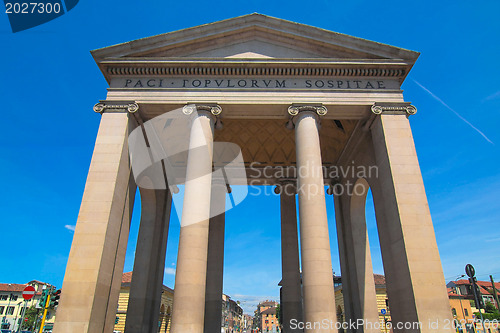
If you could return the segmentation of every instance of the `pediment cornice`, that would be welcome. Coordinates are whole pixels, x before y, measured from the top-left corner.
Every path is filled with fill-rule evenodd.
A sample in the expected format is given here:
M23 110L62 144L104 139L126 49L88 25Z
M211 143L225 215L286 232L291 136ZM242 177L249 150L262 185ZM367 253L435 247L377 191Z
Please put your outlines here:
M113 76L130 75L250 75L264 76L268 75L357 76L382 76L397 77L402 82L420 53L351 36L258 14L252 14L137 40L92 51L94 57L104 75L109 82ZM261 55L261 57L239 58L240 54Z

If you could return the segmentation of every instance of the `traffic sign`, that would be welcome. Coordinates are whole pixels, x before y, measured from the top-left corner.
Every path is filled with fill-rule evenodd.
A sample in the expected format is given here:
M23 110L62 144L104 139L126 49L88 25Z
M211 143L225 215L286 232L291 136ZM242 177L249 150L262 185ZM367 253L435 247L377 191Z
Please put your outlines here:
M386 309L381 309L381 314L384 315L387 313Z
M466 273L470 278L474 277L475 273L475 269L474 268L471 264L467 264L465 268Z
M35 288L32 286L28 286L23 290L22 295L23 297L26 301L29 300L34 297L35 293Z

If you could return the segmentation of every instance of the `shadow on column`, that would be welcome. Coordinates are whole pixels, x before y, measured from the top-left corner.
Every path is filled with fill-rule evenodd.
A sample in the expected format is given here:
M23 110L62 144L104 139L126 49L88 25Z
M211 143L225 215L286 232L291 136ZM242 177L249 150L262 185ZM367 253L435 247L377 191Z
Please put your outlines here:
M299 322L303 322L302 313L301 283L299 257L297 224L296 203L296 185L294 183L284 183L276 188L275 192L280 193L281 219L281 244L282 266L282 279L281 302L283 317L283 332L287 333L292 332L303 332L299 328L292 329L291 324L292 320Z
M149 333L157 331L160 308L167 240L171 206L171 195L168 189L151 189L139 188L141 197L141 218L133 271L125 328L126 333Z
M225 225L225 215L224 211L226 198L227 187L224 180L213 177L212 182L211 211L209 225L209 236L207 262L207 273L206 280L205 303L204 333L217 333L221 332L222 305L223 281L224 249ZM222 211L223 213L216 215L217 213Z

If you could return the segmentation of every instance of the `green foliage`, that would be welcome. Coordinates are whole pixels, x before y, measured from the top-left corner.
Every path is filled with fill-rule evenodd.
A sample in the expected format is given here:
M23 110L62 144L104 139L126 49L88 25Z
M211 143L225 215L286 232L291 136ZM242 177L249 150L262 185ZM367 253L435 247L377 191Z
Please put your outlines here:
M488 320L492 320L497 319L495 320L500 320L500 313L496 307L490 302L486 302L485 309L485 313L482 313L483 319ZM476 318L480 318L481 314L478 312L475 313Z
M20 319L22 320L22 329L29 329L34 325L37 315L38 310L33 306L29 307L31 308L26 309L26 313L24 317L28 317L28 321L24 321L24 318Z
M283 324L283 319L281 306L278 302L276 309L276 316L281 327Z
M497 311L496 307L492 303L488 301L485 306L485 311L488 313L493 313L497 312Z
M491 321L495 319L498 320L500 320L500 313L498 312L494 312L496 313L483 313L482 315L484 320L489 320ZM479 312L477 312L473 314L475 314L476 318L481 318L481 316Z

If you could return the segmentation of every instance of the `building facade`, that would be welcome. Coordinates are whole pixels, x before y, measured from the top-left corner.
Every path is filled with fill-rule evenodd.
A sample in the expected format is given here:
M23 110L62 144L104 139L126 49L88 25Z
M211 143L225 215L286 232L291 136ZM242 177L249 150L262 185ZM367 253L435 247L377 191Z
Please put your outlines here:
M276 312L277 308L278 302L266 300L267 301L260 302L257 306L257 308L254 313L253 324L253 330L256 332L273 332L275 333L279 331L279 325Z
M468 280L462 279L463 280L451 281L447 284L448 291L452 290L453 293L460 295L469 300L474 300L472 288L472 284ZM499 310L499 306L491 281L477 281L481 298L484 304L488 302L492 303ZM500 283L493 283L496 290L496 296L500 295Z
M244 324L243 309L240 307L239 302L232 300L230 296L223 294L222 301L222 305L221 330L222 333L229 333L242 332L244 328Z
M37 308L40 316L43 314L43 310L39 303L41 298L43 289L50 289L55 287L49 284L35 280L34 280L24 284L9 283L9 284L0 283L0 312L1 324L0 328L3 330L9 330L16 331L21 323L24 314L26 310L33 306ZM49 307L47 314L44 327L44 331L49 331L52 329L55 319L56 310ZM35 289L35 296L26 302L22 296L22 291L28 286L33 286ZM41 323L40 322L36 322L38 328Z
M457 280L455 281L450 281L447 285L448 289L448 293L451 311L453 318L460 332L474 333L474 330L483 330L483 325L480 319L481 317L477 315L480 311L484 313L484 309L479 310L475 302L471 283L467 280ZM499 304L497 300L498 294L500 294L500 283L494 283L494 285L489 281L477 281L481 298L485 306L488 302L498 309ZM497 322L484 324L485 328L488 332L500 332L498 323L498 319ZM493 289L495 287L497 298Z
M380 328L379 328L372 331L385 331L385 326L390 327L386 322L391 321L391 315L388 296L387 294L385 276L378 274L373 274L374 281L376 293L376 298L378 318L378 324ZM335 297L337 308L337 322L346 322L345 312L346 312L345 304L352 304L349 300L345 300L344 296L345 297L342 286L342 283L336 283L335 292ZM340 281L340 277L336 277L335 281ZM342 331L346 331L343 328Z
M122 277L122 285L120 292L117 312L115 322L114 331L121 333L125 331L127 316L127 312L130 296L130 287L131 285L133 272L125 272ZM162 333L166 333L170 332L171 317L173 305L173 299L174 291L166 286L163 285L162 290L157 292L161 294L161 300L159 312L159 317L157 325L157 330L154 332Z

